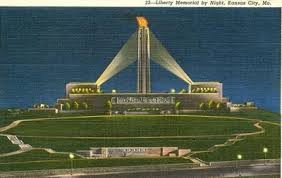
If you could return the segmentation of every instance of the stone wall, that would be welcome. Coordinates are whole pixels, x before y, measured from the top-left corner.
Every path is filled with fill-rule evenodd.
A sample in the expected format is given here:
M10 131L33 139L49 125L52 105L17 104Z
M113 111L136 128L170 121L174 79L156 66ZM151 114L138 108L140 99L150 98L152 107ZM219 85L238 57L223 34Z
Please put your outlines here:
M107 147L95 148L91 147L90 150L81 150L77 151L77 153L82 155L83 156L91 158L92 157L106 158L113 157L152 157L169 156L173 155L178 156L184 156L188 154L192 150L188 149L178 149L178 147Z
M105 113L109 110L106 106L107 101L113 101L113 98L120 97L126 98L126 97L139 99L141 97L145 98L144 101L149 100L156 98L170 98L169 102L159 103L144 102L144 103L140 102L122 103L121 104L117 103L112 104L112 112L119 111L117 112L122 113L125 111L131 111L160 113L162 111L170 111L175 112L175 102L181 102L180 109L199 109L200 103L204 102L206 103L212 100L216 102L226 102L227 100L226 98L222 98L218 93L158 93L142 94L118 93L114 94L108 93L106 94L69 94L69 98L58 99L57 106L66 102L72 103L75 101L79 103L85 102L88 104L89 108L92 112L101 113Z

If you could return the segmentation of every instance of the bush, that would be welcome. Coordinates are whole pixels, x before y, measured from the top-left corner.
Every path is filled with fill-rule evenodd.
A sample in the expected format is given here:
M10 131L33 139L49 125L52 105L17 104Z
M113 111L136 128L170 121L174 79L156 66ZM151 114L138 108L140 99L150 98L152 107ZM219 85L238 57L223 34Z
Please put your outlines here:
M217 110L221 110L225 109L225 105L222 103L218 103L216 107Z
M88 108L88 104L85 102L84 101L81 105L82 109L87 110Z
M186 93L188 92L184 89L183 89L178 93Z
M78 110L79 106L79 104L75 101L74 100L72 107L74 110Z
M175 107L176 110L179 110L181 106L181 102L176 102Z
M111 110L112 108L112 104L110 100L109 99L106 103L106 106L108 110Z
M217 104L212 100L210 101L209 101L208 105L208 109L212 110L216 109Z
M208 108L207 104L205 103L201 103L199 106L200 109L203 110L207 110Z
M66 110L70 110L70 106L71 107L69 102L67 102L63 105L63 109Z

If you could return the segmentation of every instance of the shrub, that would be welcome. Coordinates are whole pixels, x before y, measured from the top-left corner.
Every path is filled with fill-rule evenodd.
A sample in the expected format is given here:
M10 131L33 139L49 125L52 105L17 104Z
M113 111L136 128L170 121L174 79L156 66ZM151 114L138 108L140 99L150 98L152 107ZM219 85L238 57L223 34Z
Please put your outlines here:
M179 110L181 106L181 102L176 102L175 107L176 110Z
M188 92L184 89L183 89L178 93L186 93Z
M81 105L82 109L87 110L88 108L88 104L85 102L84 101Z
M208 109L212 110L215 109L216 109L217 104L212 100L210 101L209 101L208 105Z
M75 101L74 100L72 107L74 110L78 110L79 106L79 104Z
M216 106L217 111L218 110L222 110L225 109L225 105L222 103L218 103Z
M207 110L208 107L206 103L200 103L199 108L202 110Z
M70 106L71 107L69 102L67 102L63 105L63 109L66 110L70 110Z
M110 100L109 99L106 103L106 106L108 110L111 110L112 108L112 104Z

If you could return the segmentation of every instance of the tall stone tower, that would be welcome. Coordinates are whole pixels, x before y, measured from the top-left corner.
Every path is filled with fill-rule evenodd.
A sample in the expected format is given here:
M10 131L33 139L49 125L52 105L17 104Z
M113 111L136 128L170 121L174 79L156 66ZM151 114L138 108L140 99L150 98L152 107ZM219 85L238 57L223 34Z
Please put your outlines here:
M150 73L150 40L148 24L147 20L143 17L136 17L138 25L137 40L138 46L137 44L138 51L137 49L138 54L138 58L137 75L137 93L149 93L151 92Z

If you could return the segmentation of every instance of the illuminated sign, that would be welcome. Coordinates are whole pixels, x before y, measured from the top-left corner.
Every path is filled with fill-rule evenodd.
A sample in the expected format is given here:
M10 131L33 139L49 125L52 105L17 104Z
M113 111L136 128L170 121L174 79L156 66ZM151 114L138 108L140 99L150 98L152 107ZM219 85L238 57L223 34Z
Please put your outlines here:
M129 97L124 97L120 96L118 97L112 97L111 100L112 104L175 104L175 97L156 97L144 97L140 96L140 97L135 96Z

